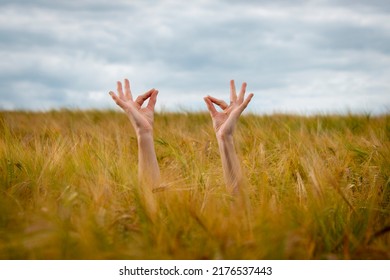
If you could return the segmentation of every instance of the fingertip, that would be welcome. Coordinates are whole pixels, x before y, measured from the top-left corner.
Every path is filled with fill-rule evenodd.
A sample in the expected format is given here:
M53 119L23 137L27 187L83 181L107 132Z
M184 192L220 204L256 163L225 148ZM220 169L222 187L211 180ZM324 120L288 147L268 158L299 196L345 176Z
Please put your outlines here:
M110 91L109 94L114 100L116 98L116 94L112 91Z
M253 93L250 93L246 99L243 103L242 105L245 106L242 108L246 108L250 102L252 98L254 95Z
M255 95L252 93L248 95L246 103L249 104L249 103L253 97Z

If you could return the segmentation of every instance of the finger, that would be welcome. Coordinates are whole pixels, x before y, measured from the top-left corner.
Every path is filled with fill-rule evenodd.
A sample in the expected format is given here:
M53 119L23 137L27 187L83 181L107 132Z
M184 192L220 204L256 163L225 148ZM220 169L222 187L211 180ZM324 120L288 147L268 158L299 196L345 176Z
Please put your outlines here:
M123 100L124 98L122 84L119 80L117 83L117 91L119 95L119 98Z
M234 80L231 80L230 83L230 101L231 103L236 102L237 98L235 85Z
M204 97L204 102L205 100L208 109L212 117L214 117L217 113L217 111L212 102L209 98L210 97Z
M247 85L244 81L244 83L243 83L239 94L238 101L240 105L243 102L244 98Z
M112 98L116 103L117 105L123 109L125 109L126 105L126 103L117 96L114 92L110 91L109 93Z
M156 89L152 89L143 94L137 97L138 98L134 101L140 105L138 106L142 106L145 101L146 100L150 97L155 90Z
M248 105L254 95L253 93L250 93L248 96L240 106L240 113L242 113Z
M155 105L157 100L158 90L155 90L151 95L148 103L147 108L152 109L150 110L154 111Z
M130 87L130 83L128 79L125 79L125 94L126 100L132 100L132 95Z
M226 102L222 100L209 96L208 97L212 102L216 104L223 110L225 110L228 106Z

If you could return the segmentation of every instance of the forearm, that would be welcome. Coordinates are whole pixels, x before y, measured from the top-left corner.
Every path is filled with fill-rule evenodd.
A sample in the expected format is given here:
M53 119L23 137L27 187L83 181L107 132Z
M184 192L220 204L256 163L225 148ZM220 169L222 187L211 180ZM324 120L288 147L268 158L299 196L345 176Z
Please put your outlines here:
M159 186L160 182L160 170L158 164L154 146L153 134L154 133L150 132L145 133L137 133L138 147L138 175L140 183L147 185L148 187L155 188Z
M225 181L228 192L234 194L238 193L240 186L242 183L242 173L238 157L236 152L234 143L233 139L233 135L217 135L218 144L221 157L224 176Z

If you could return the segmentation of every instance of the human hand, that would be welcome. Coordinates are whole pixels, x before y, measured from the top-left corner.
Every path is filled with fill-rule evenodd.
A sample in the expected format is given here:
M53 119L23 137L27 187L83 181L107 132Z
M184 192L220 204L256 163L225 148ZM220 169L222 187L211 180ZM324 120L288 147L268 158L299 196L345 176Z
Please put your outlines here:
M209 96L205 97L204 98L212 119L214 129L218 137L222 137L229 136L233 135L238 118L247 106L251 100L254 94L252 93L249 94L245 100L244 98L247 84L244 82L239 93L238 97L237 97L235 85L234 80L230 80L230 102L229 106L225 101ZM218 112L215 107L214 104L218 105L223 111L222 112Z
M138 136L139 135L144 133L153 132L154 110L157 98L158 90L152 89L141 95L137 97L135 101L134 101L131 93L129 80L125 78L124 86L125 92L123 93L122 83L118 81L117 84L117 89L118 95L111 91L109 93L118 106L122 108L128 116ZM148 103L146 107L142 108L143 103L149 99Z

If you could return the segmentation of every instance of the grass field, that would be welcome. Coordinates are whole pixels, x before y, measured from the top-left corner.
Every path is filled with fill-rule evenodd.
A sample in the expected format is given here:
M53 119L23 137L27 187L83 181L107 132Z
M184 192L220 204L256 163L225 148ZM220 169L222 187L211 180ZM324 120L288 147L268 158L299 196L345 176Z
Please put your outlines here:
M209 115L205 113L158 113L155 118L155 144L164 184L153 193L152 199L157 203L158 215L151 217L137 182L137 147L135 135L127 118L123 113L111 111L55 111L43 113L0 112L0 259L390 259L390 115L381 116L357 115L336 116L328 115L307 117L275 114L267 116L246 115L241 117L235 137L237 147L246 179L247 202L238 207L225 191L219 154Z

